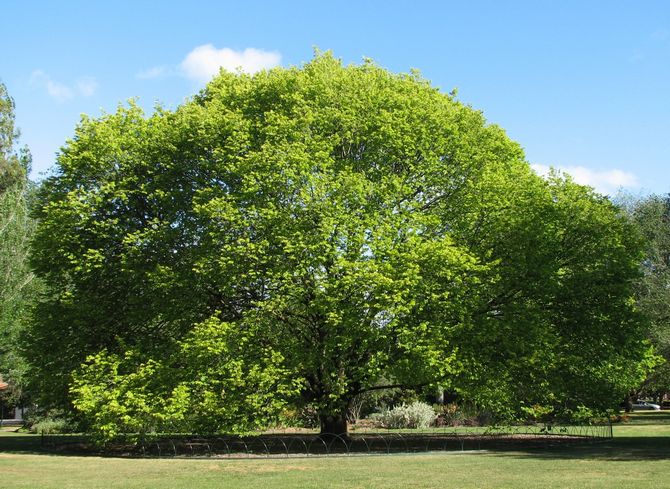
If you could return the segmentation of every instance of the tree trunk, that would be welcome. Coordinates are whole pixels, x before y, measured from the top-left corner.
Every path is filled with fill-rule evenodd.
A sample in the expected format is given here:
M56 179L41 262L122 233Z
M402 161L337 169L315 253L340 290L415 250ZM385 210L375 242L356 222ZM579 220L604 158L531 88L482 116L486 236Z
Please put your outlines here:
M629 413L633 412L633 398L634 394L632 393L625 397L625 413Z
M327 437L332 437L337 436L344 437L348 437L348 425L346 417L344 414L319 414L320 426L320 435L322 438Z

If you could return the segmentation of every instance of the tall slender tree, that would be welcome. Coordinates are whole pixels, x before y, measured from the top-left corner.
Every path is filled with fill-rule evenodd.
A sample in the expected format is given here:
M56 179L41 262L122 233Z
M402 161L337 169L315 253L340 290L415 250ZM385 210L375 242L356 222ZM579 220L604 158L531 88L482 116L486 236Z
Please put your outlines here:
M27 177L30 167L30 155L26 148L17 151L16 146L19 134L14 124L14 100L8 95L5 85L0 83L0 338L0 375L12 385L10 393L16 402L21 398L22 388L24 381L25 363L19 349L19 335L26 327L30 309L34 299L34 276L30 269L28 261L29 244L34 228L34 223L29 214L28 204L30 185Z

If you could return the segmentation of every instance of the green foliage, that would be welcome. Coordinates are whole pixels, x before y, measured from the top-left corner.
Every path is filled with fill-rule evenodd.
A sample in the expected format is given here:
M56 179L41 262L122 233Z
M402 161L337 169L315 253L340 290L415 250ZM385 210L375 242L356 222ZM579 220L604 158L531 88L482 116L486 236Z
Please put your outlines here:
M31 425L30 432L42 435L59 434L70 433L74 432L72 424L68 420L61 418L44 418Z
M156 392L156 383L161 380L157 372L161 366L156 361L151 359L141 363L136 354L129 352L122 358L104 351L88 358L88 362L75 377L72 389L75 406L89 422L93 431L102 439L112 439L123 433L138 433L143 434L158 429L162 431L166 429L166 425L181 421L180 413L183 411L184 393L177 390L168 390L166 394L163 386Z
M15 127L14 121L15 115L14 116L15 105L13 99L10 97L4 84L0 83L0 195L13 187L20 186L25 183L26 176L30 167L30 155L27 149L23 149L17 152L15 146L19 136L19 132Z
M670 196L657 196L653 195L642 199L623 199L626 211L645 239L645 253L642 267L643 273L636 286L638 306L650 321L645 331L659 358L649 371L647 377L638 390L638 394L660 396L670 392Z
M661 400L664 394L670 393L670 362L664 357L659 357L659 361L649 373L641 387L639 394L640 397L656 397L656 399Z
M212 318L198 325L178 344L170 355L160 358L147 358L134 350L126 350L123 356L105 351L89 357L86 363L76 372L71 390L74 406L90 424L89 429L102 440L110 440L122 434L137 433L142 436L156 432L238 433L265 426L285 407L285 399L298 387L291 383L281 365L283 360L280 355L249 343L249 337L216 318Z
M277 421L277 426L280 428L316 428L319 426L320 422L318 414L315 409L309 406L304 406L300 408L290 407L283 410L280 414Z
M484 205L482 217L465 222L465 235L475 239L476 250L490 254L491 272L497 274L486 291L487 307L474 320L459 343L468 343L461 382L456 384L456 392L503 418L524 419L524 406L550 406L556 416L572 412L580 406L588 406L602 412L615 407L628 388L643 378L648 368L649 346L642 340L643 322L635 308L633 284L639 275L638 265L641 258L641 241L638 233L608 200L566 179L553 176L546 184L529 184L503 206L500 202L506 194L491 195L483 200L492 202L493 208ZM484 219L490 219L490 232L482 235L474 225Z
M253 75L222 73L199 94L173 112L159 109L147 117L134 104L98 119L84 118L59 158L59 171L42 185L33 262L52 294L40 306L29 339L34 377L47 403L74 404L100 428L120 417L135 419L126 429L145 429L170 413L170 421L209 430L240 429L289 403L342 419L358 394L380 387L379 378L395 379L390 387L418 388L438 384L482 406L516 416L523 402L567 409L579 405L606 406L640 376L637 367L645 351L631 297L630 281L636 277L640 242L610 203L589 190L557 177L546 183L531 171L519 146L477 112L436 90L417 75L395 75L370 63L345 67L330 54L321 54L301 68L278 69ZM192 418L177 403L189 399ZM97 421L97 414L117 406L122 407ZM115 379L109 392L107 376Z
M29 214L29 201L31 200L32 188L27 178L30 160L30 156L26 149L19 153L13 149L19 132L14 128L14 101L8 96L5 86L0 83L0 339L0 380L4 378L9 382L11 389L2 393L8 404L22 403L26 365L19 348L19 337L27 326L29 312L37 296L39 287L28 264L29 243L34 231L34 223Z

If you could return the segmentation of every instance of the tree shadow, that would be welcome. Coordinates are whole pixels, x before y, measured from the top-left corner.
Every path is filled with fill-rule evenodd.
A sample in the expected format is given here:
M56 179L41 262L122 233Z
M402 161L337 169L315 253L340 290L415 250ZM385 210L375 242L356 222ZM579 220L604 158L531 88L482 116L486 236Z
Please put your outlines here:
M670 459L670 437L628 437L622 436L610 440L594 443L578 444L567 446L557 446L510 453L510 456L522 458L549 459L599 460L604 461L626 461L663 460Z
M48 453L43 449L41 437L35 435L3 434L0 437L0 453L10 453L41 454Z
M33 455L56 456L101 456L103 454L96 450L92 450L72 449L81 444L77 441L85 438L80 435L61 435L69 438L73 441L61 447L55 447L48 442L49 438L33 434L14 433L8 434L4 433L0 433L0 454L16 454Z
M426 444L426 437L421 438L423 450L417 448L412 445L414 438L402 439L403 445L389 447L393 440L385 441L381 451L369 448L374 439L368 436L365 442L366 451L377 454L385 453L416 453L422 451L458 452L462 450L498 455L506 457L521 458L567 460L633 461L665 460L670 459L670 436L618 436L613 439L594 441L580 441L567 443L554 441L543 442L518 440L513 443L478 444L474 445L446 443L440 438L441 446ZM69 444L58 447L36 435L12 433L0 436L0 453L49 455L56 456L143 456L136 453L127 453L123 455L92 450L89 445L80 444L76 435L71 438ZM283 436L281 444L266 445L265 450L281 445L280 451L294 452L291 448L298 450L304 445L305 451L309 451L307 445L287 441L289 437ZM359 452L353 443L346 451ZM331 447L326 452L338 453L342 451ZM146 453L149 457L157 455Z

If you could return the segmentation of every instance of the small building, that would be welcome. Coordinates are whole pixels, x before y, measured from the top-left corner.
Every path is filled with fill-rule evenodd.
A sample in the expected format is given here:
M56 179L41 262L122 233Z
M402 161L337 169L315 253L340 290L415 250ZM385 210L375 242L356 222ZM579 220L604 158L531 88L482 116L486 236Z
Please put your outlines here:
M0 426L19 425L23 425L23 418L25 409L22 407L14 407L16 406L8 407L0 398ZM9 384L0 379L0 394L10 388Z

